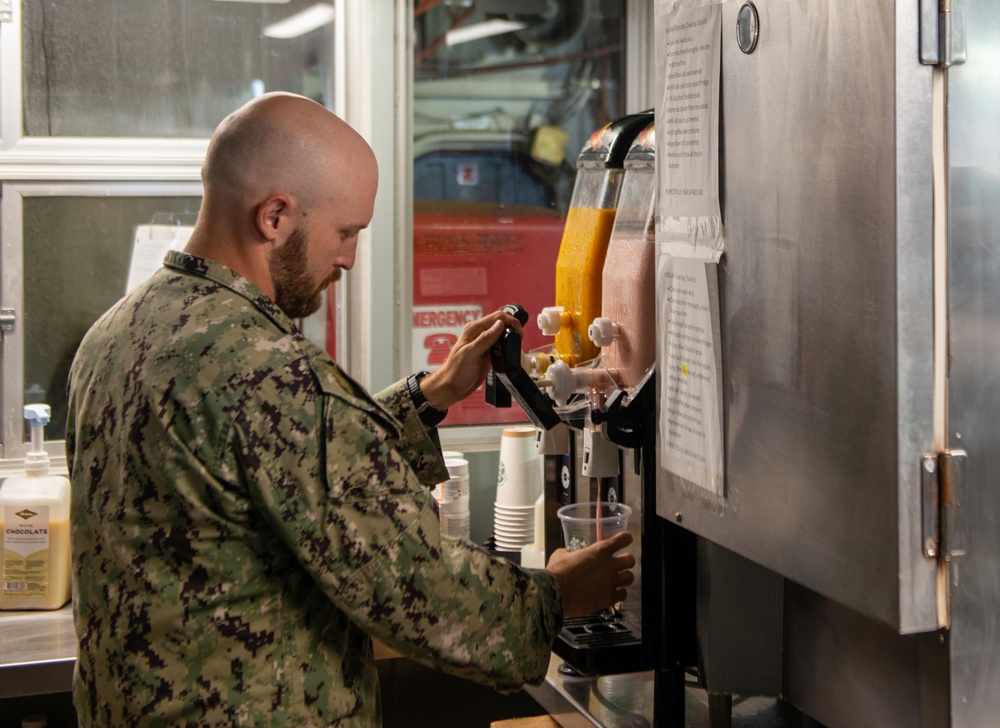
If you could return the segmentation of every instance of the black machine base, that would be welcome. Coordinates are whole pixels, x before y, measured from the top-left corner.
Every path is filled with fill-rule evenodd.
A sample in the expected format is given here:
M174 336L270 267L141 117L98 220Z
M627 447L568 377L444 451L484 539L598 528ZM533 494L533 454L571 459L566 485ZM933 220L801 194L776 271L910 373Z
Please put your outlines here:
M591 676L633 672L642 669L643 658L642 641L623 620L620 614L608 616L598 614L586 617L566 619L553 646L553 651L580 674Z

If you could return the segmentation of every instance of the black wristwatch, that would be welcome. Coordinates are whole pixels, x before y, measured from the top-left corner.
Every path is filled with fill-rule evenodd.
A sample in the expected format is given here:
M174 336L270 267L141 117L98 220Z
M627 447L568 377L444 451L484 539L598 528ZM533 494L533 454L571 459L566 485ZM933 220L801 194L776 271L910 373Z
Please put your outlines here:
M447 409L443 411L436 409L426 398L420 388L419 383L429 373L426 371L422 371L411 375L407 378L407 386L412 400L415 406L419 416L424 425L428 427L436 427L447 416Z

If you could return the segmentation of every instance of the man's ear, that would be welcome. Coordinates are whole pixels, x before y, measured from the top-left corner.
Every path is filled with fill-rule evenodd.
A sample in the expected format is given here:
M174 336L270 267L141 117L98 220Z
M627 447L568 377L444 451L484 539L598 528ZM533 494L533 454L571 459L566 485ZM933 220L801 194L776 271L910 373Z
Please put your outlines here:
M285 240L296 228L299 222L299 212L297 207L287 195L276 194L268 197L258 205L255 217L255 225L260 235L269 242L281 245Z

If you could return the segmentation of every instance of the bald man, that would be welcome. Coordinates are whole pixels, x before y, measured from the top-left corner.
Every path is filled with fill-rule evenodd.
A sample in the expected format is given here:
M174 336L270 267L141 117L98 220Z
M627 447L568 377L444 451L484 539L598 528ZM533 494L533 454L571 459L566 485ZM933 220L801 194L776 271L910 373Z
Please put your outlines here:
M74 577L74 620L79 642L73 698L83 726L199 725L378 726L380 714L372 637L425 664L508 691L544 679L552 641L563 618L591 613L623 598L635 559L614 555L630 541L627 534L585 551L554 553L547 570L523 570L464 541L440 535L431 487L447 478L435 428L447 408L480 386L489 367L489 348L515 319L499 311L467 326L445 364L432 374L412 376L371 397L298 330L293 320L317 310L323 289L353 265L358 235L371 219L378 178L374 154L359 135L320 105L298 96L271 93L248 104L222 121L210 144L203 169L204 197L198 221L185 252L168 254L161 269L99 319L81 343L70 376L67 454L73 484L71 517Z

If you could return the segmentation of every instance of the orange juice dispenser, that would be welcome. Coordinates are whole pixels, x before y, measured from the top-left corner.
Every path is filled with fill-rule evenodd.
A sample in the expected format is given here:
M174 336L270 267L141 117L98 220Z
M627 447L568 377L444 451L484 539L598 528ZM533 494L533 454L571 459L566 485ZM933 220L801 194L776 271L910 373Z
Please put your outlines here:
M585 145L578 158L578 173L556 264L555 306L544 308L537 316L537 324L542 334L555 337L554 347L547 351L533 351L528 363L535 378L549 380L547 372L551 364L558 363L557 371L579 367L582 379L594 374L602 381L603 372L594 372L590 367L600 351L588 337L588 329L595 317L599 317L602 309L602 276L623 183L625 157L637 134L652 122L652 113L645 112L624 117L595 132ZM589 388L587 400L577 402L575 409L582 415L583 442L580 460L582 475L598 479L600 492L609 486L601 480L614 477L619 473L617 447L594 437L594 425L586 410L603 407L603 390L610 388L606 381ZM549 393L563 408L566 421L575 418L557 388Z
M635 448L641 445L640 429L649 422L654 391L653 370L655 361L655 211L657 184L655 165L655 127L650 122L635 139L624 162L624 173L616 216L606 254L602 274L602 311L589 325L587 335L589 343L601 356L588 364L572 367L562 358L555 358L547 368L545 384L549 386L551 395L564 409L572 401L586 400L589 411L585 413L582 468L582 475L607 479L618 474L618 446Z
M572 367L563 357L553 357L542 382L563 420L582 430L582 449L579 459L580 474L597 480L600 499L623 502L641 516L635 525L639 564L629 596L611 619L587 618L567 621L554 650L576 669L589 674L617 672L630 664L656 669L657 695L662 699L677 691L678 677L666 666L694 655L694 539L673 525L664 523L649 506L656 498L656 398L655 394L656 326L655 274L656 268L655 219L658 184L655 162L655 125L651 119L636 136L624 160L617 210L601 273L601 311L588 325L587 338L598 356ZM665 651L659 654L651 646L658 645Z
M522 354L520 335L508 329L491 352L494 375L504 386L494 390L495 405L509 389L538 427L538 448L544 461L545 554L562 545L562 532L556 512L560 507L579 500L624 501L638 514L634 549L641 565L650 562L618 611L566 621L553 649L575 671L591 675L636 671L661 662L653 646L664 641L658 630L689 625L690 538L676 544L641 503L656 500L647 474L655 472L655 408L653 366L655 358L654 217L656 186L653 151L653 117L647 113L623 119L595 133L580 155L578 176L557 261L556 304L537 315L538 328L555 339L553 346ZM678 594L666 603L660 600L662 579L667 573ZM666 639L670 651L690 651L690 639ZM677 575L661 566L663 553L675 554ZM523 324L529 319L523 308L510 307ZM567 424L574 436L564 437ZM666 620L659 610L672 614Z
M602 272L614 222L623 178L624 159L636 135L652 121L652 112L625 116L595 132L584 146L577 161L578 172L556 264L555 305L545 308L538 314L537 323L543 334L555 337L554 356L571 366L576 366L596 357L599 352L586 335L588 327L601 310ZM545 358L531 364L539 376L545 372Z

